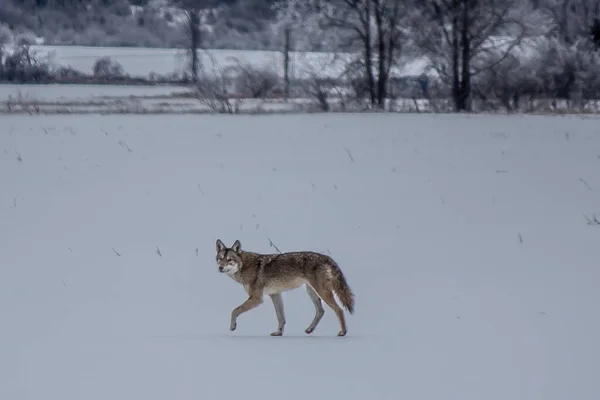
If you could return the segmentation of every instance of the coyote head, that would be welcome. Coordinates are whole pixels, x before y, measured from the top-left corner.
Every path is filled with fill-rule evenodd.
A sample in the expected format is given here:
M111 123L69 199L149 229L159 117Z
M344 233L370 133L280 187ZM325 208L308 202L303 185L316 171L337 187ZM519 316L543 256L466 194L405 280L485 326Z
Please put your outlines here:
M221 273L226 273L229 275L233 275L242 267L241 248L241 244L239 240L236 240L231 248L227 248L220 239L217 239L216 246L217 253L216 260L218 268Z

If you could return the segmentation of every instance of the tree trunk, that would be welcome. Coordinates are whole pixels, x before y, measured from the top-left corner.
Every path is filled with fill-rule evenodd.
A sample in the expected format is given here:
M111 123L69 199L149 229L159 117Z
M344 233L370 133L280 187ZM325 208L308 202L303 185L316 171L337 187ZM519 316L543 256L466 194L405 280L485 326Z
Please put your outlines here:
M197 10L190 10L188 11L190 42L190 66L193 82L196 84L198 81L199 61L198 50L201 44L200 21L199 14Z
M600 18L595 18L593 22L592 26L590 29L590 34L592 41L595 46L596 50L600 50ZM599 8L600 6L600 1L598 4Z
M289 56L291 43L290 41L291 37L291 30L289 26L286 26L284 30L284 99L286 103L289 99L290 89L290 83L289 72L290 60Z
M378 1L376 1L375 16L377 29L378 55L378 68L377 91L377 104L380 109L384 109L385 107L387 77L386 58L387 60L385 37L383 23L383 18L381 8Z
M471 111L471 72L470 68L471 48L471 41L469 35L470 0L463 0L461 30L461 42L460 44L462 52L461 69L461 83L459 93L459 111Z
M459 25L458 21L459 3L460 0L453 0L452 3L452 41L451 45L452 47L451 51L452 65L452 97L454 104L455 111L460 111L460 76L459 71L460 67L459 62L459 44L458 35Z
M4 58L3 52L3 48L1 43L0 46L0 81L4 81L5 78L4 73L4 63L3 56Z
M366 24L365 29L364 46L365 66L365 70L366 74L371 106L375 104L376 100L375 91L375 82L373 74L372 63L371 35L370 23L371 17L371 8L369 2L365 2L365 16Z

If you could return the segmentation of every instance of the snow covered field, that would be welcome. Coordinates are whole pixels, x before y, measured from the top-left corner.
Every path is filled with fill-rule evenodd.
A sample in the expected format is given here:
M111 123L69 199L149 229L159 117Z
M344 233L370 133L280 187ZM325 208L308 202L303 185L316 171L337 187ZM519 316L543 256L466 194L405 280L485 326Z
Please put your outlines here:
M0 114L76 114L102 114L141 113L152 114L205 113L213 111L209 105L191 97L181 96L190 92L189 88L181 86L95 85L62 85L7 84L0 86ZM243 112L275 112L305 110L307 106L314 102L310 99L295 99L287 104L281 99L244 99L239 109ZM231 103L236 105L236 100L232 98Z
M162 112L172 112L176 113L207 110L198 100L180 97L181 94L189 93L189 89L183 86L161 85L157 86L127 85L94 85L72 84L1 84L0 89L0 113L93 113L117 113L126 112L130 113L143 112L151 113Z
M328 114L281 116L1 116L0 130L0 399L56 400L253 399L276 397L284 399L529 400L595 400L600 397L599 286L600 226L589 225L585 217L600 216L600 139L597 119L580 117ZM303 288L284 295L287 324L284 338L269 337L277 321L270 301L240 317L236 332L228 331L230 311L245 299L244 290L217 270L214 258L217 237L229 245L239 238L244 249L271 253L270 239L283 251L312 250L330 253L339 263L356 295L356 314L348 317L349 336L337 338L338 323L330 309L313 336L302 333L313 318L313 307Z
M186 93L188 89L181 86L159 85L161 86L115 85L53 84L0 84L0 102L5 102L11 97L16 98L20 96L27 100L34 100L38 102L66 103L99 100L110 98L117 98L163 96L169 96L176 93Z
M152 73L163 75L175 73L180 74L186 70L186 51L182 49L175 49L120 47L56 46L42 45L35 45L30 47L42 57L49 57L56 65L69 66L74 69L88 74L92 73L95 62L102 57L109 57L122 65L125 73L133 77L142 77L146 78ZM213 60L217 67L224 68L231 66L237 66L238 62L262 70L269 70L283 76L283 53L274 51L233 50L209 49L200 53L201 63L204 67L207 74L213 72ZM353 55L349 53L301 52L290 52L290 58L291 68L290 75L295 78L305 78L314 72L323 77L337 77L344 69L348 61L352 59ZM419 75L424 72L427 63L422 59L413 59L392 70L392 75Z

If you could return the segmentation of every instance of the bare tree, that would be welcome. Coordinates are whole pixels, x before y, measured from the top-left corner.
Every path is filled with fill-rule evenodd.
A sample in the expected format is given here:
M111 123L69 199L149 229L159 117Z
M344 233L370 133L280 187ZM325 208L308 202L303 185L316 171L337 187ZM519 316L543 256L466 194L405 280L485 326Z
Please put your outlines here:
M203 19L212 7L216 6L216 0L171 0L172 5L180 8L184 11L186 18L186 34L189 40L189 67L194 84L198 82L200 64L199 51L202 47L202 32L201 27Z
M4 80L4 56L5 52L4 50L4 46L9 43L12 35L12 33L6 25L0 22L0 81Z
M577 105L581 106L591 100L597 100L600 96L600 80L596 71L600 70L600 53L595 50L591 41L583 39L572 45L567 45L558 38L553 38L540 48L541 58L541 67L536 71L536 75L541 82L545 95L553 100L557 99L564 100L569 107Z
M600 14L598 17L594 19L590 32L591 39L596 49L596 50L600 50Z
M322 16L322 25L325 30L334 28L345 32L348 37L347 47L352 48L358 43L362 50L362 61L367 90L371 105L384 108L387 95L387 87L391 68L397 62L402 34L401 25L405 16L405 1L399 0L324 0L319 10Z
M290 93L290 51L292 51L292 32L300 28L304 25L303 18L307 18L310 13L310 9L305 7L307 3L300 0L288 0L274 3L273 8L276 14L275 21L275 30L277 35L283 33L284 39L282 49L283 58L284 92L284 99L287 103Z
M433 67L444 81L449 84L455 111L471 111L472 81L473 77L503 62L528 34L529 21L525 19L525 15L532 16L523 9L524 3L519 0L424 0L418 3L422 18L415 19L415 42L429 58Z
M598 96L598 82L595 71L600 67L600 59L597 44L600 39L600 0L538 0L537 7L545 18L544 25L548 27L548 40L542 41L536 46L536 50L539 54L539 67L531 71L537 78L540 83L539 91L546 97L554 101L558 99L566 101L569 106L576 103L583 104Z
M375 76L373 68L373 32L372 19L373 9L371 0L325 0L318 6L318 11L322 17L322 27L326 30L338 29L344 31L349 34L348 39L344 47L353 49L358 41L362 50L362 62L364 69L364 77L366 84L369 99L372 106L376 105L376 91Z
M236 65L233 69L235 73L235 78L233 78L234 87L237 95L241 95L256 99L266 99L280 88L280 77L273 71L269 69L260 69L253 66L249 63L236 60L235 63Z
M290 93L290 61L291 39L291 27L288 26L284 28L284 98L287 103Z
M387 84L389 80L390 71L397 58L397 54L400 50L400 46L402 37L401 23L402 19L405 15L404 2L400 0L371 0L374 10L377 38L378 60L377 99L377 103L380 108L383 108L387 97Z
M239 113L240 109L244 102L244 99L238 96L232 96L230 90L239 72L236 66L221 66L213 56L206 50L206 55L211 64L203 66L204 73L202 79L196 83L196 88L194 95L199 101L210 108L213 112L234 114ZM206 71L209 66L210 70Z
M540 9L550 18L549 23L553 35L563 41L568 45L572 45L579 39L583 37L589 37L593 30L596 21L600 16L600 0L540 0Z
M290 53L296 49L298 43L302 37L312 37L316 33L321 31L320 26L322 15L320 14L321 6L318 0L282 0L273 4L273 9L275 12L275 23L274 25L275 35L283 35L283 40L281 49L283 58L284 97L287 102L290 94L292 61ZM331 41L331 34L335 32L329 31L329 41ZM328 41L321 38L321 44Z
M326 57L314 60L303 71L303 78L299 81L301 92L313 101L313 105L317 105L318 109L326 112L331 110L332 100L337 99L341 110L345 110L348 103L348 94L347 87L344 87L344 83L348 81L348 73L353 71L347 69L353 65L343 58L341 61L337 54L332 57ZM360 100L361 96L354 96L352 100ZM354 93L364 93L362 90ZM341 72L339 66L343 67Z

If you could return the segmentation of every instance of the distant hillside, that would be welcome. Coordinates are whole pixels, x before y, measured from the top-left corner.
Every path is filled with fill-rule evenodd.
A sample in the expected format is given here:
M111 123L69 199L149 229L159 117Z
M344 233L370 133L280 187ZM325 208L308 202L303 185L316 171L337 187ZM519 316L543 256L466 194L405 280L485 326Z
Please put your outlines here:
M105 46L120 46L186 48L188 41L185 29L186 18L182 10L171 5L170 0L0 0L0 43L11 43L26 42L31 44ZM273 12L270 7L274 0L215 0L211 9L203 17L202 31L204 47L222 49L273 50L280 48L279 37L272 29Z

